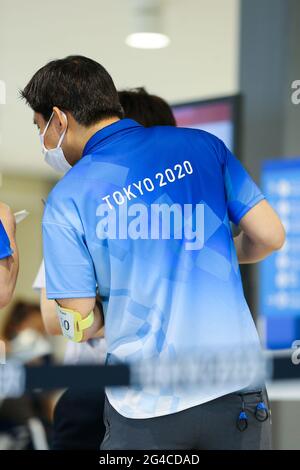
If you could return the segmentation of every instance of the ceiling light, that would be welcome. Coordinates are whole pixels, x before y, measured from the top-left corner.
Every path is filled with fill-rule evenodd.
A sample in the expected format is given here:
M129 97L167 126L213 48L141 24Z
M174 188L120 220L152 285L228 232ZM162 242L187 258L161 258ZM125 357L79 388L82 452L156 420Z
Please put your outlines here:
M129 35L126 39L126 44L131 47L143 49L158 49L166 47L169 45L170 41L169 37L164 34L160 33L152 32L136 32L138 33L133 33Z
M131 0L132 12L132 33L127 36L126 40L126 44L131 47L143 49L158 49L166 47L169 45L170 41L169 37L164 32L162 28L162 0Z

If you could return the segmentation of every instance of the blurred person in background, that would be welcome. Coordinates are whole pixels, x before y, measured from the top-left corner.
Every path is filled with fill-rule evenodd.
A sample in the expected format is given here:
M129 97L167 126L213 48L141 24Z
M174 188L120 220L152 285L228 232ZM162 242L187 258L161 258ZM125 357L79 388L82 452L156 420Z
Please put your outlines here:
M104 390L102 389L97 392L79 392L68 388L60 398L55 408L54 417L54 426L52 450L70 450L74 449L93 450L98 450L105 433L105 427L103 421L104 397ZM176 122L171 108L166 101L156 95L150 94L142 87L119 91L119 98L126 117L134 119L145 127L160 125L175 126ZM67 342L64 364L95 363L104 363L106 354L105 338L94 338L84 343ZM40 291L41 310L46 330L52 335L61 335L62 333L57 314L55 301L47 299L44 260L42 262L33 285L33 289Z
M46 333L41 313L40 306L37 304L24 301L16 301L4 320L2 330L2 336L7 345L7 351L10 357L26 362L43 364L52 363L51 345L49 339Z
M14 216L9 207L0 201L0 309L5 307L10 301L12 297L16 283L19 266L19 260L16 239L16 224Z
M52 412L54 403L51 395L47 395L36 392L31 392L19 398L10 398L2 400L0 404L0 450L27 450L31 449L46 450L51 437L51 428ZM2 340L6 343L7 358L19 361L27 365L47 365L52 363L52 346L46 333L42 319L39 305L18 300L13 306L4 321L2 332Z
M134 120L146 127L161 126L176 126L176 121L171 108L165 100L158 96L148 93L145 88L141 87L130 89L117 92L126 117Z
M243 293L238 263L255 263L265 258L284 244L285 234L281 221L247 171L220 139L204 131L193 129L176 129L172 126L157 126L147 129L131 119L123 119L124 115L116 89L108 72L97 62L83 56L71 56L48 63L35 73L21 94L34 111L34 121L39 130L46 161L54 168L70 169L49 195L43 219L43 234L48 298L56 300L64 334L74 341L88 341L103 327L103 319L95 298L99 288L103 303L108 364L138 362L145 359L174 361L203 349L217 353L223 347L259 352L261 348L258 335ZM247 371L238 378L217 383L211 381L204 387L156 387L138 386L106 388L105 413L106 434L101 448L105 450L116 449L269 449L271 425L267 408L267 397L262 383L253 383L253 376ZM110 237L99 219L98 208L114 211L126 201L130 210L135 198L142 205L145 213L159 200L167 200L169 209L173 201L182 206L205 206L205 222L198 227L201 233L190 238L181 229L181 237L177 238L177 232L168 237ZM250 409L251 423L240 430L236 425L237 414L242 422L245 408ZM241 228L240 234L233 240L230 221ZM264 418L255 414L264 405ZM188 230L190 219L182 218ZM151 228L159 228L154 218Z

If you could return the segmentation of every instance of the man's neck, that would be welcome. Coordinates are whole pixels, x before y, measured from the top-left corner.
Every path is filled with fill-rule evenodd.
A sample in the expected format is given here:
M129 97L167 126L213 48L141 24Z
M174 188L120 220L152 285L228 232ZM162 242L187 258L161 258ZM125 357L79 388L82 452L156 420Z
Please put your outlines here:
M103 120L102 120L94 125L86 129L86 133L84 137L85 142L84 143L84 147L87 142L95 133L104 128L120 120L118 117L113 117L115 118L110 118Z
M88 141L95 133L104 128L120 120L118 117L112 117L114 118L110 118L104 119L93 125L87 128L82 126L80 126L80 130L76 132L76 149L77 157L75 161L78 161L81 157L85 146Z

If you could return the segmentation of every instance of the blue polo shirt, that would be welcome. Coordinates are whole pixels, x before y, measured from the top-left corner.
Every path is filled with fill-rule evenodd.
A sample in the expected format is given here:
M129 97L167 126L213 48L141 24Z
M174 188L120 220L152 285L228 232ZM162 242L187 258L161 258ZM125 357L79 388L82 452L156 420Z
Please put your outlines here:
M10 246L10 242L1 220L0 221L0 259L3 259L8 257L12 255L14 253L13 252Z
M95 133L85 146L82 157L55 187L48 197L43 220L43 228L47 294L50 299L86 297L95 297L97 286L103 300L108 363L123 362L138 362L146 359L171 360L193 354L204 348L217 351L228 346L236 347L259 346L257 333L244 294L230 223L238 224L242 217L265 197L240 163L217 137L203 131L170 127L145 128L131 119L123 119ZM139 386L110 388L106 390L109 401L118 412L129 418L147 418L173 413L211 400L249 385L245 377L238 383L225 382L220 385L186 389L174 386L151 387Z

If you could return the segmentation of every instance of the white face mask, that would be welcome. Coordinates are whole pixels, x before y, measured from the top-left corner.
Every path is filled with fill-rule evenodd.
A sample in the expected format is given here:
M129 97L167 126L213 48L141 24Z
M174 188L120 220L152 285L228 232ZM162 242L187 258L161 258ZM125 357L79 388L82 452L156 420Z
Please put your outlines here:
M61 147L67 128L64 131L60 137L56 148L52 149L46 149L44 142L44 138L54 113L53 112L42 134L40 134L40 139L42 147L42 153L43 151L45 161L56 171L60 173L65 173L72 168L66 159ZM66 114L62 113L64 117L67 120Z

